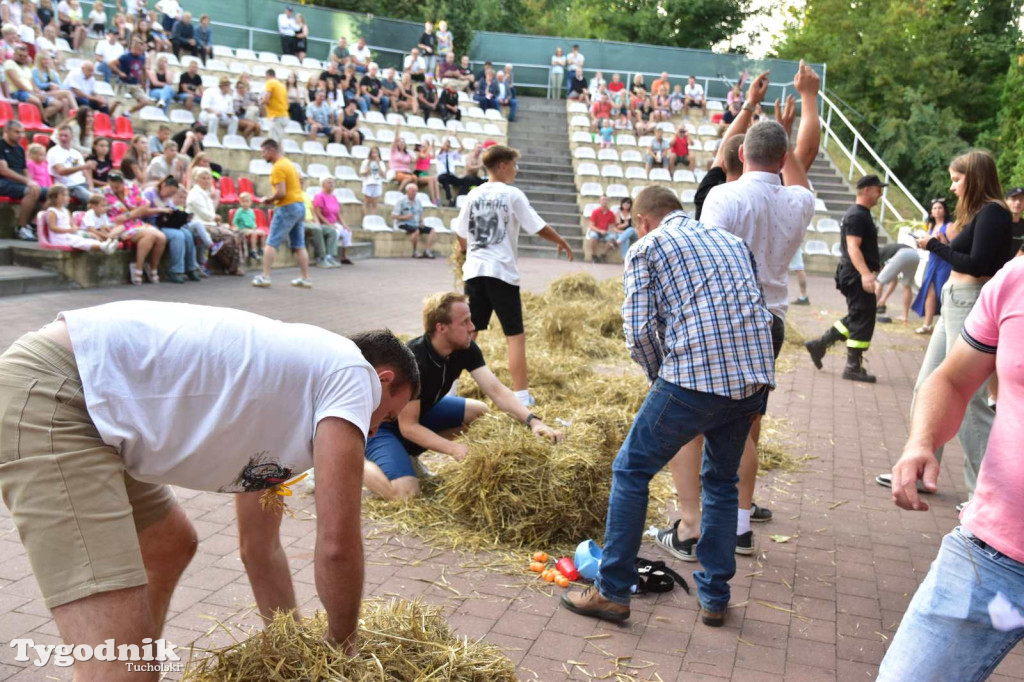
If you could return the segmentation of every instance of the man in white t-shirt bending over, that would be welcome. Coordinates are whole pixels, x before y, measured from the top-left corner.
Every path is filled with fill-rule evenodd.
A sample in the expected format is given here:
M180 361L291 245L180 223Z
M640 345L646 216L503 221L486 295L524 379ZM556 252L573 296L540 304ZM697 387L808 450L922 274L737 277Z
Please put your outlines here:
M571 262L574 258L573 251L563 238L535 212L523 191L511 186L517 176L519 151L503 145L492 145L483 153L482 162L491 180L475 188L470 192L455 225L455 231L460 246L466 254L463 275L474 327L479 331L487 329L492 313L496 313L508 343L509 369L517 399L528 408L535 403L529 393L525 338L520 291L520 277L517 261L517 248L520 228L529 235L537 235L557 245L559 255L564 251Z
M168 486L235 494L241 555L262 616L297 608L286 556L280 542L281 511L264 511L259 497L313 466L318 473L315 584L328 616L328 636L353 652L363 577L360 513L364 442L384 420L393 420L418 391L418 368L409 349L387 330L363 333L347 339L314 326L284 323L233 309L144 301L126 301L61 313L56 321L19 339L0 358L0 487L45 600L66 644L95 646L110 638L119 646L158 640L174 588L196 549L196 533ZM128 674L123 662L93 660L76 663L75 680L157 680L158 672Z

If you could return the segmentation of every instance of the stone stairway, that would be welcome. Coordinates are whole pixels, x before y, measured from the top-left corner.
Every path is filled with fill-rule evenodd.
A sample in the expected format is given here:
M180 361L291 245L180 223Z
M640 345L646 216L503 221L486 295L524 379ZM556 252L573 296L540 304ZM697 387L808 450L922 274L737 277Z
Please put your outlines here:
M808 175L817 197L824 200L829 217L840 220L845 212L856 199L856 194L846 179L833 164L825 152L820 151L809 171Z
M24 242L0 239L0 296L9 296L58 290L69 288L62 278L58 273L38 268L15 264L13 245L24 245Z
M577 193L570 154L568 125L564 101L530 97L520 97L516 120L508 125L508 143L521 153L516 184L528 197L533 207L547 223L564 237L579 259L583 259L583 237L580 226L580 212L576 199ZM518 249L520 256L556 258L558 253L555 245L541 238L521 235Z

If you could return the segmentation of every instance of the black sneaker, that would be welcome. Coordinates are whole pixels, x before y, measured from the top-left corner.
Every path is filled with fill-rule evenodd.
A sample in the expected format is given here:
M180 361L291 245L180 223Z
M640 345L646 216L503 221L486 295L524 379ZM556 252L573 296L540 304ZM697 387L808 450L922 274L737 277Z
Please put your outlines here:
M754 552L754 536L752 531L747 531L746 533L737 536L737 543L735 553L742 555L752 555Z
M875 320L879 323L887 324L891 324L894 320L890 317L885 315L878 315Z
M876 314L885 314L887 311L887 307L884 303L883 305L878 305L876 308Z
M684 561L691 562L697 561L695 549L698 539L696 538L680 541L677 535L677 529L680 521L676 520L672 525L657 532L656 540L659 546L673 556Z
M761 523L771 521L773 517L772 511L766 508L761 508L755 502L751 508L750 522Z

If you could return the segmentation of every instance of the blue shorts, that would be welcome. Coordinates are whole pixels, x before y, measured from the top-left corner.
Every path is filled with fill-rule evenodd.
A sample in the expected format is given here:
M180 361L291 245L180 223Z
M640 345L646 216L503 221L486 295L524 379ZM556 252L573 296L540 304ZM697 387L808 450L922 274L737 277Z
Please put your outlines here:
M376 434L367 441L364 453L368 459L378 465L389 480L416 475L411 458L425 452L423 448L403 438L396 422L386 422L381 424ZM421 416L420 424L435 432L441 432L461 426L464 422L466 399L454 396L445 396L427 413Z
M27 102L32 95L32 93L25 91L19 90L15 90L10 93L11 98L19 102Z
M304 222L305 214L305 202L294 202L275 209L271 220L270 231L266 244L277 249L287 236L292 249L305 248Z

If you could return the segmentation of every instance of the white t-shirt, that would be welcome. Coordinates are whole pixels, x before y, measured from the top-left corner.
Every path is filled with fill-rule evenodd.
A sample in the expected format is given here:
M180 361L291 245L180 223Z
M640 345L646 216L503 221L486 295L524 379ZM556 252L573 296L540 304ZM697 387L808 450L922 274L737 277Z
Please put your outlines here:
M118 41L112 44L107 40L97 42L95 49L95 54L100 58L103 63L109 63L117 59L124 54L124 48Z
M568 69L571 73L576 66L583 67L585 59L584 56L581 52L573 53L571 52L565 55L565 61Z
M520 228L530 235L538 233L547 225L531 206L525 194L517 188L500 182L490 181L475 188L470 192L456 222L455 233L467 241L468 250L463 269L463 280L482 276L496 278L518 287L520 280L517 259L517 248Z
M801 246L808 226L814 214L814 194L802 186L783 186L777 174L753 171L744 173L738 180L714 187L707 196L702 211L700 222L719 227L742 238L754 254L767 307L775 316L784 317L788 308L788 273L790 261Z
M686 97L696 100L704 98L704 92L703 87L699 84L696 83L692 86L687 84L684 89Z
M82 219L82 228L95 229L111 227L109 215L105 213L102 215L98 215L91 209L86 211Z
M318 423L329 416L344 419L366 434L382 393L377 374L351 341L315 326L285 323L235 309L146 301L123 301L59 314L66 320L90 415L104 442L121 452L128 474L140 481L218 492L243 492L268 488L309 469L313 463L313 440Z
M55 166L61 165L67 168L84 164L84 158L80 152L73 148L65 149L58 144L48 150L46 157L49 170L55 181L69 187L88 184L84 172L78 171L69 175L61 175L56 172Z
M168 16L175 19L180 19L183 12L178 0L159 0L154 7L155 9Z
M298 27L296 21L285 13L278 14L278 27L280 35L290 37L296 34Z
M368 65L372 58L372 55L368 45L364 45L361 49L358 45L352 49L350 53L350 57L353 57L357 63L364 65Z
M414 59L412 55L407 55L403 61L403 69L413 75L425 73L426 69L426 63L422 56L417 57Z
M64 82L64 87L70 89L76 89L88 96L95 94L95 77L86 78L83 73L81 67L70 72L69 72Z
M207 109L212 109L217 116L221 116L233 114L232 99L222 93L219 87L210 87L205 89L201 101L200 107L205 113Z

